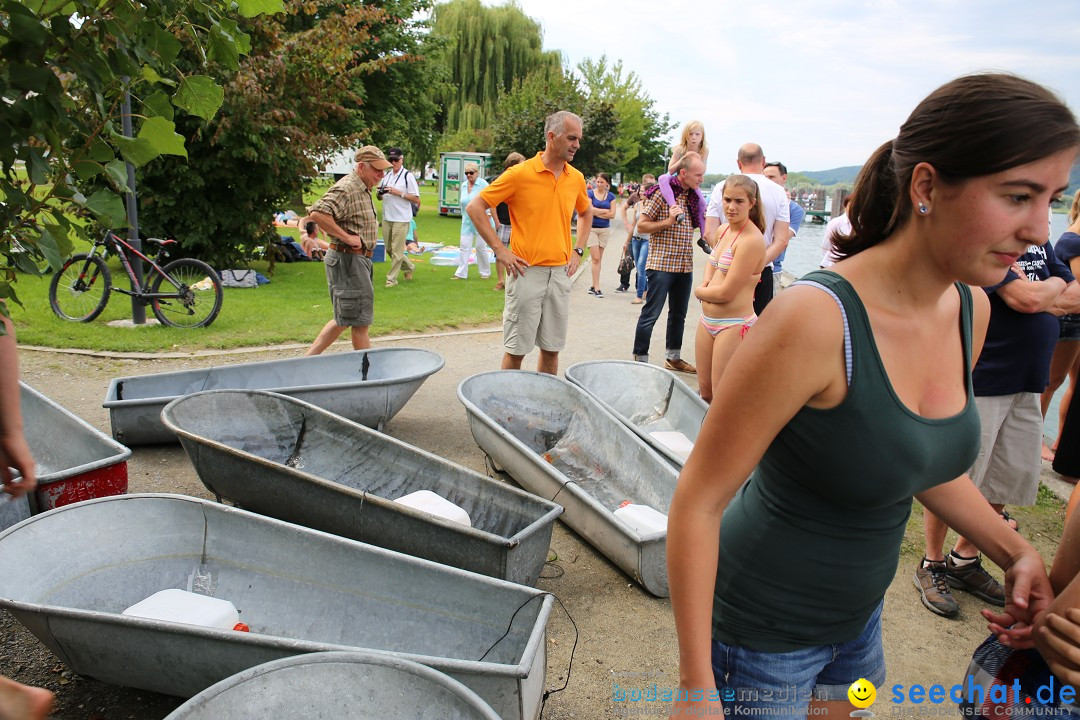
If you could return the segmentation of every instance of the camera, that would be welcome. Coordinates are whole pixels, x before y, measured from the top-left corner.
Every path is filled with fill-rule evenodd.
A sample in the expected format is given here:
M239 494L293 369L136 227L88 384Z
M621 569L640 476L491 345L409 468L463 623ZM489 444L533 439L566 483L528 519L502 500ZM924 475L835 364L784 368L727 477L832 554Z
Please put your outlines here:
M376 190L377 198L382 199L385 194L388 193L390 188L386 187L378 187Z

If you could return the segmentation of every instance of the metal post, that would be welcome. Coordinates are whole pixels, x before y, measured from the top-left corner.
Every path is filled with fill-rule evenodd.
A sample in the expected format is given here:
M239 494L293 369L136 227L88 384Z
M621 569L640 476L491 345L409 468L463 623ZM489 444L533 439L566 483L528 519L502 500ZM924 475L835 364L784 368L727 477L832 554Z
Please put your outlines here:
M126 165L127 171L127 181L130 191L126 196L126 207L129 226L129 242L137 250L142 251L139 229L137 211L137 202L134 166L129 161ZM122 133L129 138L134 138L131 117L131 106L130 93L126 91L122 108ZM146 321L145 305L133 295L132 300L132 320L135 325L144 325ZM141 259L137 255L130 258L133 272L135 276L141 283L144 277ZM135 293L138 289L133 285L131 289Z

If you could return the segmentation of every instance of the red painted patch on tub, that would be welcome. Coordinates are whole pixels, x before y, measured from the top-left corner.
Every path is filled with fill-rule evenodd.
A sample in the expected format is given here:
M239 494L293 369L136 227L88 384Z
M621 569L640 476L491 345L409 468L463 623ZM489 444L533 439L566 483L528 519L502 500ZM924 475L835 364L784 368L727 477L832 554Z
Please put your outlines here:
M90 499L125 494L128 488L128 477L126 461L125 461L52 482L38 485L35 491L35 498L40 512Z

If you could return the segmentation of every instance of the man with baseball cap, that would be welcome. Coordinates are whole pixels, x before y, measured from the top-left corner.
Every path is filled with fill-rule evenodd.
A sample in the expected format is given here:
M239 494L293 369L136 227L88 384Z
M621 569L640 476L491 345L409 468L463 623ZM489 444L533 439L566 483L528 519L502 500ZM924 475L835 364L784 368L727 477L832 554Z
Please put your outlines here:
M405 280L411 280L415 266L406 254L406 239L413 216L413 207L420 204L418 182L404 166L402 149L395 147L387 148L386 157L392 165L379 184L377 195L382 200L383 222L383 236L387 255L391 264L386 280L386 287L392 287L398 284L397 278L399 271L403 271Z
M352 347L357 350L371 347L368 330L373 318L372 256L378 233L378 223L371 192L391 165L377 146L364 146L355 153L356 166L354 171L334 184L309 210L309 218L332 239L323 261L326 272L334 317L324 327L305 355L319 355L336 340L346 327L350 327Z

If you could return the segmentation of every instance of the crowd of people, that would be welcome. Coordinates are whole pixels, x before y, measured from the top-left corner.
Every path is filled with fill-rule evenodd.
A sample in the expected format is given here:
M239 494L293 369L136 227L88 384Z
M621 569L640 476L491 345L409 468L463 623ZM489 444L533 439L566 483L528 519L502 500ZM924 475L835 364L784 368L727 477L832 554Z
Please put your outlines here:
M471 250L491 250L505 290L502 368L515 370L538 347L537 370L554 374L566 343L571 279L589 252L592 297L603 298L601 269L614 218L621 217L627 234L620 249L637 270L632 302L641 306L631 347L634 359L647 363L654 326L666 305L665 367L697 376L699 393L711 406L670 506L667 556L683 689L708 691L703 700L682 703L682 712L708 712L722 688L798 689L787 708L794 716L849 710L847 688L860 677L880 686L885 676L881 636L882 599L893 578L913 497L924 507L925 553L912 578L923 606L942 617L960 614L953 590L968 592L990 605L991 650L999 656L1037 647L1048 672L1080 679L1080 585L1073 587L1076 561L1048 579L1041 557L1023 537L1005 506L1034 504L1043 456L1067 477L1080 477L1080 414L1069 401L1080 370L1080 191L1073 199L1069 230L1054 244L1048 243L1047 210L1065 189L1080 146L1080 129L1068 108L1047 89L1016 76L988 73L958 78L930 94L863 166L844 211L828 225L820 268L778 295L779 270L806 211L786 193L787 168L747 142L734 153L738 170L706 196L700 191L710 150L701 122L687 123L664 174L633 184L624 203L605 172L588 181L571 163L583 140L582 120L565 110L546 119L544 149L531 158L511 156L490 184L469 164L461 188L461 260L455 277L467 278ZM370 250L376 220L369 189L382 182L407 203L416 195L406 178L384 181L386 161L375 147L357 153L357 170L311 208L311 219L332 238L325 256L335 315L311 349L314 353L349 325L355 347L365 346L371 314ZM1044 446L1042 427L1050 396L1068 378L1059 438ZM680 357L690 297L702 303L694 366ZM1004 572L1004 586L983 565L982 552ZM481 278L491 276L486 251L476 253ZM1080 538L1080 521L1072 513L1065 538ZM949 527L960 535L948 554L943 547ZM629 269L623 270L618 291L630 292ZM695 286L694 270L704 263L703 280Z

